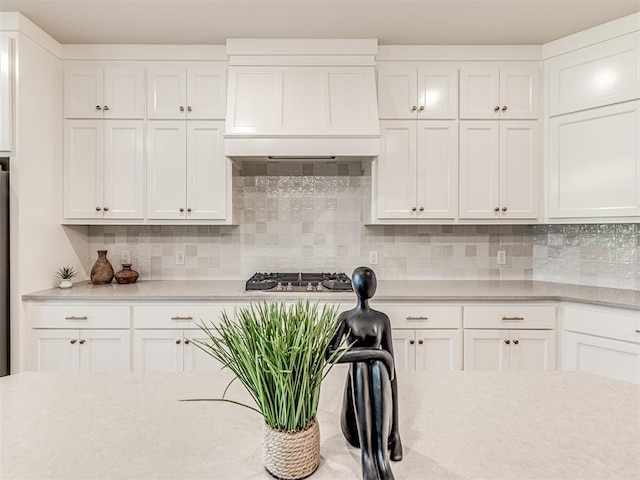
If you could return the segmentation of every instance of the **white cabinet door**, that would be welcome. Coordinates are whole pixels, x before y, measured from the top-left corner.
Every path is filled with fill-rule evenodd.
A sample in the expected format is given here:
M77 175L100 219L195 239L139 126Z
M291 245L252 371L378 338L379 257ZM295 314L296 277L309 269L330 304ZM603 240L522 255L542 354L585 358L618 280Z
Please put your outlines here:
M210 339L200 331L185 331L184 334L185 338L184 343L184 371L192 371L207 372L220 371L223 365L210 355L205 352L193 342L194 339L203 342L209 343Z
M510 336L509 358L510 370L528 370L547 371L556 369L556 332L549 330L513 330L509 332Z
M499 163L500 169L499 198L500 214L501 218L526 219L534 219L538 217L538 193L540 189L538 174L539 152L539 130L537 121L500 121L500 148Z
M419 64L417 72L418 112L418 119L456 119L458 115L458 68L446 63L427 63L425 64Z
M105 121L104 150L104 197L103 206L104 218L135 219L144 219L144 124L140 121L125 121Z
M499 69L497 66L469 67L460 68L460 119L495 119L499 118L500 103L500 80Z
M130 330L80 330L79 337L80 370L84 372L99 372L108 371L112 372L117 371L119 372L130 371L131 367L130 354Z
M12 151L13 147L13 62L12 39L6 34L0 34L0 152L7 152Z
M415 334L414 330L393 329L392 333L393 339L394 356L396 371L414 371L416 368L416 357Z
M640 217L640 119L640 101L634 101L556 117L549 119L549 218Z
M425 329L416 331L416 370L421 371L454 371L462 369L462 347L461 330L437 330Z
M147 217L151 219L186 219L186 121L170 121L147 122L148 135L147 162Z
M416 203L417 207L416 218L456 218L457 212L458 182L458 142L457 121L426 121L417 123L417 174ZM387 182L391 179L383 177L382 181Z
M104 90L103 113L105 119L144 119L144 102L145 98L144 85L144 69L137 67L105 67L104 72Z
M537 119L539 115L539 66L537 62L507 65L468 66L460 68L460 119Z
M531 65L520 65L504 67L500 67L500 119L537 119L539 115L539 104L540 100L539 93L540 88L539 81L539 68L537 64Z
M505 371L509 370L509 335L509 331L503 330L464 330L464 370L484 370Z
M416 65L402 63L398 64L392 63L387 64L379 64L377 69L378 79L378 101L379 115L381 119L417 119L418 101L417 97L418 87L418 78L416 72Z
M253 133L259 130L277 129L279 125L282 99L281 87L282 83L282 74L275 69L262 67L250 68L238 68L230 67L229 74L230 103L226 123L226 131L238 133Z
M417 207L416 203L417 199L416 166L417 156L416 133L416 121L380 122L381 135L381 154L378 159L377 174L377 217L383 219L414 218Z
M79 330L33 329L33 349L31 365L34 370L40 371L63 372L76 372L80 371L79 340Z
M179 372L183 371L183 362L184 350L183 345L184 339L183 330L136 330L134 333L134 370L138 372Z
M187 99L186 92L187 86L186 69L182 67L150 67L147 71L147 119L182 119L186 118L187 110Z
M459 192L460 202L459 213L461 219L499 219L499 143L500 133L499 122L491 121L460 122L460 165Z
M103 118L104 94L104 68L97 66L91 67L66 67L64 73L64 112L65 118Z
M186 147L187 157L186 196L187 218L192 219L226 219L228 170L229 166L223 150L223 140L224 122L199 122L187 122L187 143Z
M192 119L224 119L226 112L226 66L208 66L206 67L187 67L187 118Z
M640 383L640 343L630 343L608 338L566 331L564 347L564 369L581 371L605 376L629 382Z
M104 154L103 143L104 129L102 121L66 120L64 127L64 218L77 218L90 219L103 218L103 158Z

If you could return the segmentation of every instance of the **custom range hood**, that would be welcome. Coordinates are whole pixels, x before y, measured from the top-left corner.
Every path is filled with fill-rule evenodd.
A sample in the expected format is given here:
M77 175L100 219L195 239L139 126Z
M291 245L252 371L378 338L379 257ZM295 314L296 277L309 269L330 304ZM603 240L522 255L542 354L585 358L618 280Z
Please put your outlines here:
M374 64L377 51L377 39L346 40L294 39L228 39L226 45L229 63L226 128L225 133L225 156L242 160L286 160L290 159L319 160L372 157L379 155L380 141Z

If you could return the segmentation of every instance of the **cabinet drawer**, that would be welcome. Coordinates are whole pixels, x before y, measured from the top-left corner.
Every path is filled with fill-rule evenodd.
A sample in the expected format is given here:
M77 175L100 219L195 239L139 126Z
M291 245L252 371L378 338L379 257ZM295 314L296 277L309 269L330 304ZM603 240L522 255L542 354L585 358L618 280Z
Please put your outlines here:
M447 329L453 329L462 327L461 314L461 310L459 306L438 305L432 305L416 303L409 304L405 303L400 304L382 303L372 303L372 308L380 311L388 315L393 328Z
M128 306L124 305L113 306L79 305L33 305L28 308L31 328L100 328L105 329L126 328L130 328L130 310Z
M517 329L554 329L556 326L556 308L553 306L537 306L513 304L514 305L500 305L466 306L463 308L464 324L464 328L494 328Z
M564 330L580 333L595 335L625 341L640 343L640 311L606 308L574 306L566 306L564 309Z
M169 304L167 305L141 306L134 306L134 328L139 329L153 328L158 329L198 329L200 324L204 322L207 326L213 322L217 324L224 310L231 319L234 314L234 308L233 304L200 305L186 304Z

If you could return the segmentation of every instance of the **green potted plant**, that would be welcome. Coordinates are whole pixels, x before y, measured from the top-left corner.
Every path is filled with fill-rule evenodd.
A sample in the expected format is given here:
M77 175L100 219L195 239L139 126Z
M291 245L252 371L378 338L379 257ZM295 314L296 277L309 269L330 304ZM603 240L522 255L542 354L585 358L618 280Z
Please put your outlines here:
M66 266L62 266L64 267L59 268L56 273L56 277L60 279L58 286L60 288L71 288L73 284L71 279L77 275L74 267Z
M201 327L208 337L206 341L191 340L200 348L232 371L245 388L255 402L255 406L240 404L261 414L264 420L263 437L263 461L267 472L276 478L287 480L306 478L318 468L320 455L320 440L318 423L316 417L322 379L349 347L344 346L327 358L327 348L337 329L337 311L335 307L319 307L317 303L301 300L289 306L277 301L255 303L239 310L238 319L233 322L224 311L219 323ZM239 403L225 398L228 387L222 397L214 400ZM300 452L300 459L293 458L292 451Z

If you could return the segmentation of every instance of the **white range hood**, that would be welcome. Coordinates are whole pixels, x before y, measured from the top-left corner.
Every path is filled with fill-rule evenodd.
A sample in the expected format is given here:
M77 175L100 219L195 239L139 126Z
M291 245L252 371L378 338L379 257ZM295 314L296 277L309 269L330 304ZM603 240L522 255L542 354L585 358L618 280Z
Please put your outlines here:
M225 140L225 156L246 160L267 159L279 160L294 159L331 160L346 157L370 157L379 155L379 128L374 65L377 48L377 40L312 40L278 40L228 39L226 52L230 55Z

